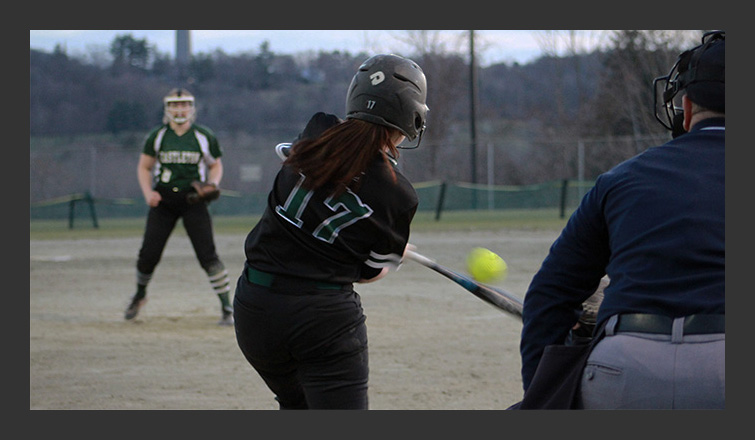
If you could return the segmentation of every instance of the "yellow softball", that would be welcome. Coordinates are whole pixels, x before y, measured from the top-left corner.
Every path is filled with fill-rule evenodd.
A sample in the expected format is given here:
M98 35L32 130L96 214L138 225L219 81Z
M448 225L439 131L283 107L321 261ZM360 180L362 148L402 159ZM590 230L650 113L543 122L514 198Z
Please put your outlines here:
M477 281L484 283L495 281L501 281L505 279L507 275L507 263L497 254L485 248L478 247L473 249L467 256L467 269L471 276Z

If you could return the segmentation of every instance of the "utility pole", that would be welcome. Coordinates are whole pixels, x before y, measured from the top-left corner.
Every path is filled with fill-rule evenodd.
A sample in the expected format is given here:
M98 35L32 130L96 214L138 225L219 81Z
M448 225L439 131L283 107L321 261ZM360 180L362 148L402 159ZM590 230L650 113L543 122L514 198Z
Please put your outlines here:
M476 123L477 80L477 74L475 58L474 41L474 30L469 30L470 52L470 134L471 140L470 151L471 173L471 183L477 183L477 169L476 146L477 142ZM472 208L477 209L477 198L476 193L473 189Z

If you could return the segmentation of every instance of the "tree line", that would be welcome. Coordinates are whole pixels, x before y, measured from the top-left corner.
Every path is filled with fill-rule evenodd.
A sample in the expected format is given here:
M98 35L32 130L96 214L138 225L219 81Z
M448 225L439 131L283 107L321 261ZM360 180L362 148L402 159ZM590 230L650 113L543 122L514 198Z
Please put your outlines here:
M702 32L627 30L606 33L607 45L589 53L576 48L558 56L545 50L542 56L528 64L504 63L476 68L476 95L472 97L470 54L425 44L416 44L412 53L403 54L420 63L428 78L428 127L423 144L433 159L423 164L429 177L442 175L439 168L450 160L462 164L466 159L470 136L470 109L475 98L477 140L481 146L492 143L501 150L496 163L509 170L507 184L554 174L564 166L563 140L657 136L665 133L653 117L652 78L667 73L680 51L697 42ZM330 51L281 54L273 52L265 41L257 50L230 56L221 50L193 54L187 65L180 65L168 55L157 51L149 41L126 34L116 37L109 45L109 57L84 59L70 56L59 45L51 53L30 49L30 137L70 136L97 134L143 133L162 120L162 97L171 87L186 87L196 95L200 122L221 133L289 133L292 127L302 127L313 112L324 111L343 116L346 89L358 65L372 54ZM610 162L636 154L636 147L618 147L618 151L610 151ZM599 171L608 165L598 162L592 167Z

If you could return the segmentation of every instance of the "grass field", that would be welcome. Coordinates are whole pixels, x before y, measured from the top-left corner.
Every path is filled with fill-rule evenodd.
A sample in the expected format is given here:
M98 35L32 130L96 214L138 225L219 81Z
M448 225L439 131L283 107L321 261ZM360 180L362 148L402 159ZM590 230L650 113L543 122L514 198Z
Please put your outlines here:
M412 230L419 232L441 232L445 231L507 229L544 230L559 230L566 224L566 219L559 218L558 209L543 209L541 210L506 210L452 211L444 212L438 220L434 212L426 211L418 212L412 224ZM84 216L75 219L74 228L70 229L67 219L49 220L30 220L30 239L35 240L129 237L140 236L144 233L145 218L98 218L98 228L94 228L90 219ZM216 234L233 234L249 232L260 216L214 216L213 220Z

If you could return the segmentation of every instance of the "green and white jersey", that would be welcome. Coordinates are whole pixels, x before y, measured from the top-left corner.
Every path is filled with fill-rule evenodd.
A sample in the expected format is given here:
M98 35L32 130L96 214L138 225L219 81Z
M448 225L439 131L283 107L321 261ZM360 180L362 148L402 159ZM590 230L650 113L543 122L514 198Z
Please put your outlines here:
M188 189L192 181L197 180L205 181L208 166L213 164L216 160L222 156L222 150L213 132L208 128L195 124L183 135L179 136L166 124L152 130L147 136L143 150L144 154L158 158L154 171L155 185L172 187L181 190Z

